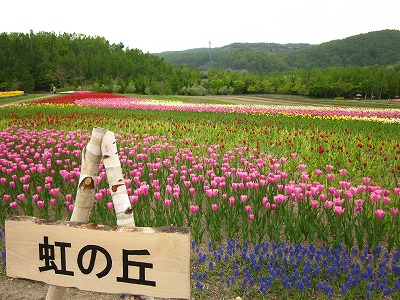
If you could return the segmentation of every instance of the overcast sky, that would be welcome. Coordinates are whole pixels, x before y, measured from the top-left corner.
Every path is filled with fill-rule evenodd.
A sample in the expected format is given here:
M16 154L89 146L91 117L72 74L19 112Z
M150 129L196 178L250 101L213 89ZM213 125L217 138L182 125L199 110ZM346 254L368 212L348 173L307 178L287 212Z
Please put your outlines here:
M386 29L400 29L400 19L398 15L400 7L400 0L237 0L203 0L199 1L183 0L70 0L66 1L48 0L4 0L0 6L0 32L19 32L28 33L31 29L34 33L41 31L60 33L80 33L90 36L100 36L105 38L111 43L123 43L126 47L139 49L145 52L155 53L165 51L209 47L209 40L212 47L219 47L236 42L305 43L318 44L359 34Z

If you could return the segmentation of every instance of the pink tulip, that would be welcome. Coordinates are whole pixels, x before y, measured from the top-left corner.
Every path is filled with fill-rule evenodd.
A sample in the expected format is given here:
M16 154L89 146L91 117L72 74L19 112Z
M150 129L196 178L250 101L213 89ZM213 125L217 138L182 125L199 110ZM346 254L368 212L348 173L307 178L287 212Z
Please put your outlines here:
M229 203L232 207L235 203L235 198L234 197L230 197L229 199Z
M311 193L313 197L318 197L318 195L320 191L318 187L311 187Z
M377 209L375 212L376 215L378 219L382 219L385 215L386 213L385 211L381 209Z
M129 196L129 199L131 203L137 203L138 201L139 200L137 195L133 195Z
M18 196L17 194L17 199L21 201L25 201L26 199L26 198L25 194L19 194Z
M338 198L334 198L333 201L335 206L341 206L344 201L344 199Z
M291 194L293 192L294 186L292 185L289 185L285 186L285 193L287 194Z
M366 186L365 185L361 185L357 187L358 192L362 193L363 192L366 190Z
M5 194L4 196L3 194L3 200L4 202L8 202L10 200L11 196L9 194Z
M312 200L311 203L312 208L314 209L318 208L319 202L316 200Z
M16 202L11 202L10 205L11 208L16 209L18 207L18 203Z
M344 214L342 213L346 210L340 206L335 206L334 208L334 212L338 215Z
M248 213L250 213L252 209L253 208L249 205L245 206L245 211Z
M347 190L347 192L346 190L344 194L347 199L351 198L353 195L353 193L349 190Z
M354 196L358 191L359 190L355 187L350 187L349 192L350 190L351 195Z
M218 207L217 204L212 204L211 208L212 206L212 211L215 212L216 212Z
M390 204L389 203L391 199L388 197L384 197L383 201L385 205L386 204Z
M325 204L326 208L331 209L332 208L334 203L331 201L326 201Z
M364 184L367 185L371 182L371 178L367 177L364 177L363 180Z
M307 167L307 165L301 164L298 166L299 170L301 170L301 171L306 169Z
M68 209L72 212L74 209L74 204L70 204L68 207Z
M360 206L361 208L363 204L363 200L362 199L359 199L355 200L355 202L356 206L360 208Z
M56 206L57 201L55 200L57 199L51 198L49 201L49 202L52 206Z
M279 195L274 196L274 203L284 203L286 201L287 197L281 194L277 194Z
M378 193L373 192L372 194L371 192L370 199L375 202L379 200L380 200L381 196L382 195L378 195L380 194Z
M172 194L173 189L172 189L171 185L168 184L166 187L166 190L167 194Z
M241 202L245 203L247 200L247 195L242 195L240 196Z
M38 207L41 208L43 208L45 203L43 203L45 202L40 200L36 202Z
M39 195L38 194L34 194L32 197L32 198L36 203L39 199Z
M334 179L335 175L331 173L329 174L327 174L327 176L328 180L332 181Z
M325 202L327 198L328 197L324 194L320 194L319 199L321 202Z
M400 210L398 208L392 207L391 210L392 215L397 215L398 214Z
M306 172L302 172L302 175L301 176L303 181L307 181L309 178L309 174Z
M249 217L250 221L254 221L255 216L253 215L255 214L249 214Z
M195 213L199 212L199 206L195 205L190 205L190 211L191 213Z
M154 197L156 200L160 200L161 199L161 195L160 192L156 192L154 193Z
M340 169L339 172L339 174L343 176L347 174L347 170L345 169Z
M109 202L107 203L107 207L109 210L113 210L114 207L113 202Z
M16 186L14 181L10 181L12 182L9 182L10 188L15 188L15 186Z
M166 199L164 200L164 204L166 207L170 207L172 200L168 199Z
M333 166L331 165L326 165L325 169L329 172L333 169Z

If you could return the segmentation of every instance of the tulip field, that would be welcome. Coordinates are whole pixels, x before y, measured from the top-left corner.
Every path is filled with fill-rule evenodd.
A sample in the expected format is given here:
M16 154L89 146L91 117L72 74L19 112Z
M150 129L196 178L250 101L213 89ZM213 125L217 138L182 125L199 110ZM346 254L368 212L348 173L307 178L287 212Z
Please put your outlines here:
M211 104L195 102L163 101L106 94L83 93L67 95L34 103L0 107L0 229L4 231L4 220L9 215L26 215L55 220L68 220L74 208L74 199L80 173L81 151L90 138L91 130L97 126L113 131L116 135L122 169L137 226L190 226L192 241L192 298L197 299L233 299L237 296L247 299L400 299L400 109L266 106ZM114 225L116 221L104 167L100 164L97 182L96 203L89 222ZM3 249L2 260L7 256Z

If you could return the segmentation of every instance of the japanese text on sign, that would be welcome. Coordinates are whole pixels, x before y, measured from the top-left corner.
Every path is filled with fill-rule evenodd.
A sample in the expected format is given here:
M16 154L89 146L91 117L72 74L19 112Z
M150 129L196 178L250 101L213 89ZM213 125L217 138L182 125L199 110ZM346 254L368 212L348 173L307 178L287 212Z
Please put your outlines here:
M67 264L66 259L66 247L71 248L71 243L59 242L55 242L54 245L49 244L49 238L44 235L44 242L39 244L39 259L44 261L44 266L39 267L40 272L52 270L57 274L70 276L74 276L74 272L66 269ZM119 282L124 282L134 284L153 286L156 287L156 281L145 280L145 268L153 268L153 264L144 262L130 260L130 256L139 256L150 255L149 250L132 250L122 249L123 265L122 276L115 279ZM87 275L93 271L96 261L97 253L101 253L106 258L106 264L103 270L95 275L99 278L106 276L110 271L112 267L112 257L106 249L97 245L85 245L79 252L77 258L77 265L81 273ZM139 267L139 278L129 278L129 266ZM86 268L83 263L83 256L90 251L90 260L89 264ZM55 262L56 254L55 246L59 248L60 262L60 267L57 266Z

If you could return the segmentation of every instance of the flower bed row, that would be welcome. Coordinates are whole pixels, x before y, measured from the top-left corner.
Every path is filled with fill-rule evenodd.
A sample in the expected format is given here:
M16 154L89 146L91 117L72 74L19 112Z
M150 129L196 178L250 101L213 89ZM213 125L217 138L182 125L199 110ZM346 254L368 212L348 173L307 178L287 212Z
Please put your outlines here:
M187 103L176 101L166 101L136 98L123 97L103 99L94 97L73 101L78 105L105 107L112 108L118 108L150 110L162 110L187 111L203 112L236 113L243 113L270 114L274 115L278 114L282 114L290 116L302 116L317 117L331 119L339 118L344 119L352 119L368 121L372 121L390 123L400 123L400 110L393 109L377 110L379 109L343 108L335 108L317 107L311 106L305 107L295 106L297 107L265 105L231 105L209 104Z

